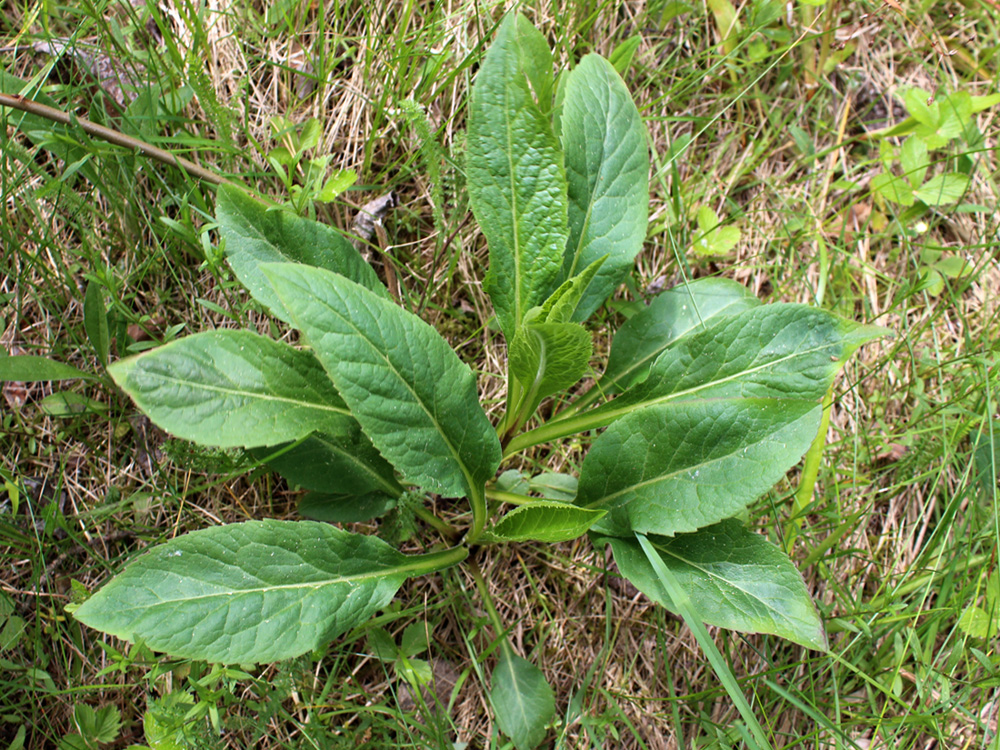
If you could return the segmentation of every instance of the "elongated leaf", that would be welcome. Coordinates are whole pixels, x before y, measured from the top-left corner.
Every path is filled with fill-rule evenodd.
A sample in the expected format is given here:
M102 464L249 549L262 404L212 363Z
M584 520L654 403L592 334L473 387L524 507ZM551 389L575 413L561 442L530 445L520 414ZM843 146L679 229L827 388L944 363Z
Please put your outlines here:
M359 625L387 604L405 579L460 561L465 554L463 549L409 558L375 537L352 534L323 523L264 520L215 527L193 532L158 546L139 557L77 609L73 616L88 626L131 641L142 640L151 648L184 658L243 664L275 661L298 656Z
M561 502L543 500L527 505L520 506L503 517L490 529L489 540L514 542L532 540L552 543L574 539L582 535L604 515L604 511L587 509Z
M665 350L687 333L702 327L718 316L735 314L759 305L760 301L746 287L732 280L721 278L705 278L661 292L648 306L625 322L614 336L607 367L598 387L606 394L617 393L644 379L648 373L653 361Z
M503 21L479 71L471 95L467 141L467 181L471 206L489 244L490 267L484 285L492 300L501 329L509 342L528 310L541 302L556 284L567 239L567 214L566 181L559 147L548 120L534 100L524 68L516 15L512 13ZM533 73L531 80L538 83L539 77ZM525 43L533 48L534 42L530 39Z
M493 673L490 697L499 727L513 742L517 750L530 750L538 746L545 739L547 726L555 711L554 695L542 672L533 664L515 654L507 643L501 650L498 664Z
M310 344L374 446L411 482L449 496L480 495L485 481L494 475L501 456L499 441L478 400L475 376L434 329L399 306L342 277L324 270L289 264L268 264L262 267L282 302Z
M256 458L267 461L268 465L284 477L291 485L334 495L365 495L374 491L398 497L403 489L395 479L393 469L361 431L356 422L352 427L340 435L315 434L307 438L300 444L272 458L267 457L281 450L282 446L265 449L258 448L251 451Z
M775 634L816 650L826 651L827 646L822 624L799 572L785 553L735 520L728 520L692 533L670 538L652 536L648 538L661 560L677 578L695 606L700 617L706 623L742 632ZM641 591L658 603L673 611L677 610L636 539L607 537L594 540L610 544L620 572Z
M612 65L599 55L588 55L568 74L561 118L561 135L566 164L569 204L569 235L562 274L562 278L570 278L602 255L609 256L580 302L573 320L582 321L589 317L624 280L645 240L649 200L648 177L649 162L645 129L628 89Z
M524 388L524 398L528 406L524 414L532 414L543 398L576 384L586 371L592 352L591 335L581 325L573 323L545 323L524 325L519 329L510 346L510 369Z
M288 313L283 309L260 271L260 264L272 262L294 262L322 268L341 274L388 298L388 292L371 267L345 237L330 227L313 220L299 217L283 209L269 208L234 186L219 187L216 213L221 235L226 242L227 258L237 277L255 299L267 307L281 320L291 323Z
M673 400L734 397L755 398L785 398L815 400L822 398L836 373L850 355L863 343L885 333L884 329L860 325L837 317L825 311L798 304L772 304L754 307L737 315L720 317L705 329L690 334L665 351L652 365L649 376L614 400L590 412L591 418L603 417L603 423L641 407Z
M823 408L810 400L747 399L730 398L660 404L634 412L612 424L592 446L582 465L577 505L612 511L594 527L599 532L627 537L632 531L668 535L692 531L735 515L776 483L805 453L814 438Z
M315 356L248 331L216 330L184 338L138 356L116 362L107 369L115 381L157 425L179 437L206 445L225 447L265 446L294 441L318 429L331 434L342 434L352 429L354 421Z
M84 326L99 362L103 367L107 367L110 342L110 336L106 310L103 297L102 285L90 280L87 286L84 301Z
M15 355L0 358L0 382L30 382L53 381L73 379L94 379L95 375L81 371L71 365L35 355Z

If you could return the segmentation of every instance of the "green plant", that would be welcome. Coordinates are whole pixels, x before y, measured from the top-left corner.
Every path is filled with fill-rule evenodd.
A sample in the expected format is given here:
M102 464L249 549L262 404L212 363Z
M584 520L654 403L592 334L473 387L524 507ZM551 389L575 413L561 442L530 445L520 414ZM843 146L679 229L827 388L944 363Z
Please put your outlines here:
M590 367L592 333L582 325L624 281L647 234L648 156L644 126L629 93L610 63L593 54L556 79L548 44L523 18L509 15L484 60L472 93L466 149L466 175L473 211L489 243L490 269L484 282L509 351L505 411L494 427L480 404L475 375L435 329L399 306L347 239L323 224L279 210L269 210L233 186L220 187L216 216L231 268L255 299L303 336L304 350L248 331L219 330L191 336L108 366L113 379L153 421L182 439L220 448L244 448L308 491L302 510L329 520L359 520L395 511L404 532L420 519L443 537L431 552L406 555L384 541L313 521L252 521L195 531L147 551L75 610L76 618L89 626L178 656L237 665L277 661L321 647L386 606L406 579L457 565L478 545L528 541L556 543L589 533L595 544L610 545L621 573L655 601L683 614L705 643L703 622L743 631L774 633L818 650L827 647L823 627L798 572L785 553L739 521L753 501L780 479L809 448L820 424L823 396L851 352L881 332L802 305L763 305L739 285L716 278L685 284L663 293L616 332L603 376L587 392L569 397ZM499 640L491 696L498 723L519 749L541 743L554 711L553 694L540 670L515 652L474 561L469 565ZM593 441L576 476L497 473L503 462L575 434ZM418 501L427 493L468 500L467 514L437 517ZM552 414L538 409L555 396Z

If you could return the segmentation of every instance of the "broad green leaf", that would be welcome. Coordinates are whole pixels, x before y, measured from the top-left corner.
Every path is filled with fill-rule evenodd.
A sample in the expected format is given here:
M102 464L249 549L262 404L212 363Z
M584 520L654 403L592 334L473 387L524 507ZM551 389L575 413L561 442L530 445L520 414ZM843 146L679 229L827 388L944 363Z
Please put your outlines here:
M95 375L81 371L71 365L35 355L15 355L4 357L0 356L0 382L30 382L55 381L73 379L95 379Z
M792 304L774 304L755 307L735 315L717 317L705 328L691 332L663 352L654 362L647 377L611 401L595 408L548 422L511 440L506 449L508 455L525 447L605 426L634 411L657 404L718 398L799 399L818 403L832 382L833 377L849 356L863 343L886 333L885 329L860 325L808 306Z
M510 341L528 310L542 302L555 285L567 238L567 214L566 182L560 150L547 117L535 103L524 68L520 37L514 12L504 19L478 73L471 95L467 141L466 177L471 206L489 244L490 269L483 284L491 298L501 330Z
M223 185L218 190L216 217L221 235L226 243L227 258L236 276L256 300L270 309L275 316L287 323L291 323L288 313L283 309L260 271L261 263L294 262L322 268L344 275L387 299L389 294L372 268L344 236L322 223L295 215L283 209L269 208L235 187Z
M631 532L671 535L692 531L738 514L781 479L808 449L816 433L822 410L817 402L800 399L752 399L733 397L666 403L638 410L613 423L593 444L582 465L576 505L611 512L594 527L600 533L626 537Z
M494 476L502 452L495 432L479 403L475 376L433 328L392 302L341 276L319 269L291 264L267 264L262 268L278 296L376 448L403 475L406 481L445 495L479 497L486 480Z
M300 515L314 520L340 523L355 523L365 521L382 516L396 506L397 498L375 492L365 495L338 495L309 492L300 500L297 510Z
M884 329L859 325L822 310L803 305L779 304L756 306L737 315L718 317L706 328L689 334L665 351L654 363L647 378L612 401L590 412L591 418L603 417L602 423L640 407L668 401L716 398L765 398L818 400L823 397L834 376L846 360L862 343L884 334Z
M574 323L542 323L521 326L510 345L509 360L511 371L522 385L524 391L525 415L531 415L543 399L577 383L586 371L592 352L591 334L581 325Z
M375 537L347 533L328 524L305 521L292 522L265 520L214 527L193 532L148 550L75 610L74 617L90 627L133 642L142 639L150 648L179 657L226 663L250 664L291 658L321 646L364 621L388 603L405 579L459 562L467 552L461 548L420 556L406 556Z
M140 355L113 363L108 370L115 381L158 426L181 438L206 445L225 447L267 446L296 440L316 430L339 435L352 429L354 421L317 359L311 354L249 331L217 330L180 339Z
M87 286L84 301L84 326L99 362L103 367L107 367L110 342L110 336L106 310L103 297L103 287L95 281L90 281Z
M880 196L886 200L906 206L911 206L914 202L913 188L906 178L894 175L888 172L884 172L875 175L872 179L870 185L872 192Z
M914 192L918 199L931 206L937 206L958 201L964 194L968 188L970 177L960 173L948 173L935 176L930 179Z
M648 176L649 162L645 128L627 87L609 61L590 53L568 74L560 122L562 146L565 154L569 204L569 234L561 278L571 278L603 255L609 256L579 303L574 318L577 322L587 319L626 278L646 236L649 197Z
M518 507L504 516L492 527L484 538L493 541L514 542L531 540L554 543L574 539L582 535L604 515L604 511L587 509L561 502L542 500Z
M554 695L542 672L533 664L515 654L509 644L503 643L498 663L493 673L490 698L499 727L513 742L517 750L530 750L538 746L545 739L547 726L555 712Z
M661 293L645 308L624 323L614 336L606 370L600 381L600 389L607 394L617 393L646 378L653 362L662 352L687 333L704 326L708 321L719 316L735 314L760 305L760 301L746 287L732 280L721 278L706 278L672 288Z
M728 520L692 533L670 538L652 536L648 537L658 555L688 593L703 621L709 624L742 632L775 634L816 650L825 651L827 647L823 627L800 574L787 555L764 538L748 530L735 520ZM636 538L601 538L594 541L610 543L620 573L641 591L667 609L677 611Z
M298 445L272 458L267 457L281 450L282 446L266 449L257 448L250 452L257 458L266 461L269 466L283 476L291 485L334 495L364 495L375 492L398 496L403 489L395 479L392 466L382 457L356 423L339 435L312 434Z

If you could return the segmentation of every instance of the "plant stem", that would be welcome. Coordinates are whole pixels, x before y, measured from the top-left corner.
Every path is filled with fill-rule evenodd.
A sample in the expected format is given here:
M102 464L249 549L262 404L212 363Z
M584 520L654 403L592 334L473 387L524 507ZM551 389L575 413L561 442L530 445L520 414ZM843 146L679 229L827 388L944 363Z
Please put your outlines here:
M537 499L527 496L518 494L495 489L487 489L485 494L488 499L516 505L525 505L535 501Z
M84 132L116 145L133 150L164 164L181 168L193 176L216 185L228 184L232 185L236 183L167 150L159 148L141 140L83 118L40 103L20 95L0 94L0 105L38 116L61 124L80 127Z
M410 563L399 568L400 571L417 571L423 573L430 573L451 567L461 562L467 558L469 553L468 547L462 545L418 555L409 556Z

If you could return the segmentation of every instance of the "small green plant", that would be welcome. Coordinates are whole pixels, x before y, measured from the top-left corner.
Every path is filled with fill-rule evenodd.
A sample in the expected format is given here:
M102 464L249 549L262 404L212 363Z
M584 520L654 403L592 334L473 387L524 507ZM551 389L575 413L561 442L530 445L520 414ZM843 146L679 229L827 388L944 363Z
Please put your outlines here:
M309 490L301 510L323 520L358 520L396 512L402 539L422 521L441 537L435 549L406 555L387 542L315 521L251 521L194 531L145 552L74 611L86 625L176 656L232 665L285 660L323 646L387 606L404 580L462 563L473 547L514 542L556 543L588 534L595 545L609 545L621 573L652 599L685 616L689 623L776 634L815 649L826 649L825 631L800 575L787 555L741 521L749 505L778 482L809 448L821 423L822 400L840 367L858 346L883 332L800 304L763 305L739 285L715 278L666 290L617 330L603 374L592 388L570 397L592 365L592 332L582 325L626 279L647 233L649 159L645 129L630 94L610 62L591 54L556 79L548 44L527 21L512 14L503 21L479 71L470 101L465 167L471 205L489 245L489 271L484 282L508 350L506 406L495 426L481 406L475 375L437 331L399 305L345 237L319 222L263 206L234 186L220 187L216 216L231 268L255 299L302 335L303 349L247 331L219 330L194 335L108 366L113 379L153 421L178 437L207 446L248 449L295 485ZM470 567L499 642L489 693L498 724L519 749L543 742L556 705L543 672L515 652L476 565ZM590 444L577 476L544 472L533 476L502 465L570 436ZM437 517L421 501L431 494L467 500L465 515ZM403 675L420 683L414 649L406 648Z
M311 118L300 126L284 117L276 117L270 122L274 136L284 144L268 152L267 159L282 181L290 197L285 205L299 215L308 215L315 219L315 202L332 202L356 181L356 173L350 170L339 170L328 176L331 155L307 157L307 152L315 150L319 144L321 125L318 119Z

